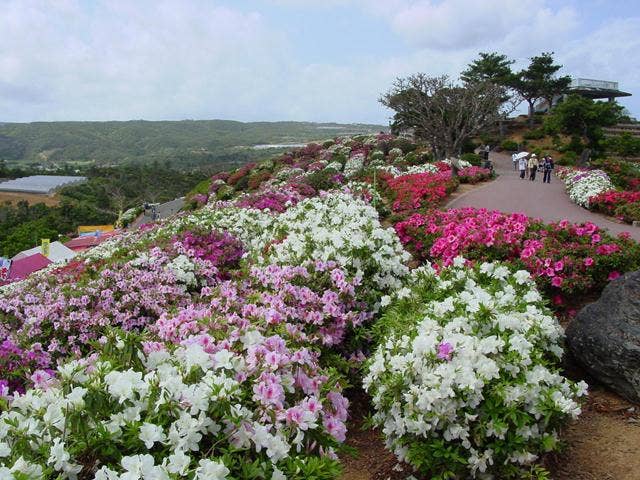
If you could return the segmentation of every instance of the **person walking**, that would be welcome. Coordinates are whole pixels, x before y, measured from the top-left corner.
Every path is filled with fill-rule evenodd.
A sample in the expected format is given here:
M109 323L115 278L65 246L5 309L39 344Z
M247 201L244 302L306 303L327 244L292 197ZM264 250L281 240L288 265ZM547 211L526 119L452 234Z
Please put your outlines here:
M520 178L524 180L526 172L527 164L527 160L525 157L521 157L518 162L518 166L520 173Z
M517 170L518 166L518 159L516 158L517 154L517 153L514 152L512 155L512 160L514 171Z
M529 180L531 181L535 181L536 173L539 166L539 162L537 157L536 154L532 154L528 162L529 172Z
M545 156L542 164L543 176L543 183L550 183L551 174L553 169L554 169L554 164L553 160L551 156L547 155L548 156Z

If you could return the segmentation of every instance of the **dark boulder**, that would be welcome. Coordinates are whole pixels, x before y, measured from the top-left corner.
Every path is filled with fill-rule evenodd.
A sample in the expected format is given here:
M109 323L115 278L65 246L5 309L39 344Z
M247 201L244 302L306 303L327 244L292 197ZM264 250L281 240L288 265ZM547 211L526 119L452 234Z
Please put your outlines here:
M569 326L566 332L568 345L575 358L595 378L629 400L640 404L640 270L626 275L610 283L604 290L599 300L583 308Z

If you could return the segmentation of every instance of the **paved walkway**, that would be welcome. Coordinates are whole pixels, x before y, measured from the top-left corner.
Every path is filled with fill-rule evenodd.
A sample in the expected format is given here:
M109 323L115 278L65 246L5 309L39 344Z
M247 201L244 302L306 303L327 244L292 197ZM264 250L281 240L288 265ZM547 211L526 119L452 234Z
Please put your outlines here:
M570 200L565 190L563 182L556 177L552 175L551 184L542 184L542 173L538 174L534 182L520 179L512 164L510 155L492 152L491 157L495 170L499 175L497 179L471 191L455 199L446 206L450 208L474 207L507 212L520 212L535 218L540 218L546 222L551 222L566 219L575 223L579 223L588 221L608 230L615 235L621 232L629 232L634 239L640 241L640 228L612 221L606 217L589 211L577 205Z
M161 204L157 206L157 219L162 219L167 218L177 213L184 205L184 197L181 197L174 200ZM130 225L129 229L133 230L137 229L141 225L147 223L152 223L153 219L150 214L143 213Z

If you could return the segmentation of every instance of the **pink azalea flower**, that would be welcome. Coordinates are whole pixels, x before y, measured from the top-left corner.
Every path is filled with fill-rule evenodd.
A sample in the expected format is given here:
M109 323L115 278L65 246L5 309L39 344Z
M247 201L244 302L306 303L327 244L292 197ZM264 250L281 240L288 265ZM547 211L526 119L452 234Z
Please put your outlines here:
M438 346L437 358L448 361L450 361L454 350L452 345L448 342L441 342Z

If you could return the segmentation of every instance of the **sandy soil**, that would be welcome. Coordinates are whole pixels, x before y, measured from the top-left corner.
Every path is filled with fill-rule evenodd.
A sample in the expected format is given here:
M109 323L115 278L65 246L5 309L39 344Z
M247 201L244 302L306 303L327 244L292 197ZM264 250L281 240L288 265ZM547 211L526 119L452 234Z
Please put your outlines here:
M49 206L55 206L59 204L59 199L54 194L53 196L41 194L35 194L11 192L6 192L0 191L0 204L4 204L6 202L17 203L18 201L25 200L31 205L39 203L43 203Z

